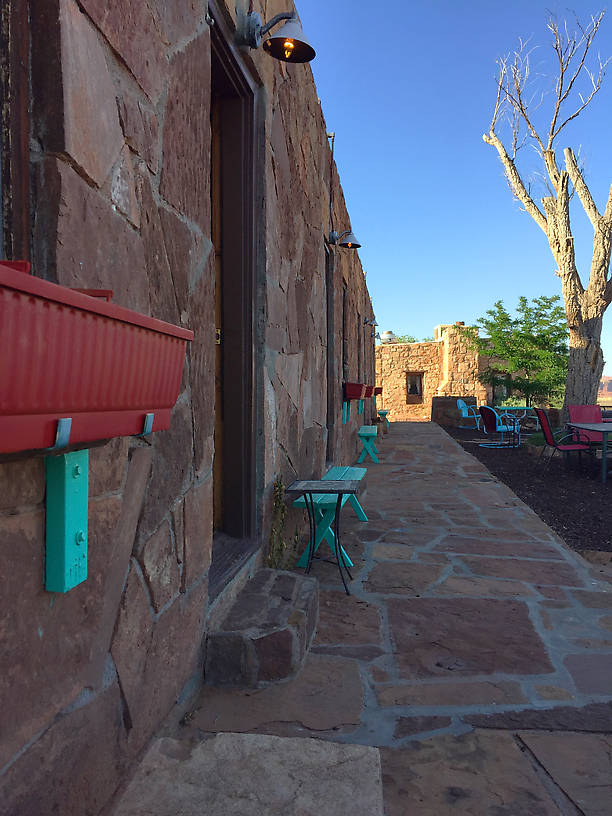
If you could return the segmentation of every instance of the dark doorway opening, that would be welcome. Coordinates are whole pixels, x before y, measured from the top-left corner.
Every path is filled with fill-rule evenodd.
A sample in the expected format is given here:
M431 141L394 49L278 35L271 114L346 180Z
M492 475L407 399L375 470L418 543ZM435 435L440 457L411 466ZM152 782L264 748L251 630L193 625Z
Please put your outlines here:
M327 438L326 460L328 464L335 460L336 429L337 390L336 385L335 344L334 295L333 276L334 269L333 258L326 244L325 249L325 274L326 296L326 361L327 391L326 416Z
M30 260L30 160L29 156L30 120L29 116L30 62L30 27L29 4L26 0L3 0L0 11L0 258L16 260Z
M257 548L255 516L255 451L253 298L256 251L255 224L255 88L236 55L222 19L217 15L211 32L211 121L212 133L211 188L212 238L215 249L216 271L216 292L215 296L217 341L216 350L215 453L213 465L214 530L212 560L209 578L209 598L215 599Z

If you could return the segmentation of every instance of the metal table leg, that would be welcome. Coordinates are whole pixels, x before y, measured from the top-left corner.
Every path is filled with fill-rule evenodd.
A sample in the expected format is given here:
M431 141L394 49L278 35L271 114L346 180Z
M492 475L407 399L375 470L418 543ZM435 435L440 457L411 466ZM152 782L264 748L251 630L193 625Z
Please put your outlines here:
M305 573L309 573L311 568L315 550L316 542L316 523L315 516L313 495L311 494L304 494L304 499L307 511L309 523L309 540L307 562Z
M350 580L352 580L352 576L342 554L342 551L340 541L340 512L342 504L343 493L339 493L337 499L335 517L335 535L334 539L335 553L339 571L344 587L346 594L350 596L350 594L343 571L343 566L346 571Z

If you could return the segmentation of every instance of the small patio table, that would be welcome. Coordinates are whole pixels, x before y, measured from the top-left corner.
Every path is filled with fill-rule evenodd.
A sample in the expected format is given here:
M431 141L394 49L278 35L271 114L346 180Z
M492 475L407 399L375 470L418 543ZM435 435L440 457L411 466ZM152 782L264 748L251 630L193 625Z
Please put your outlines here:
M567 422L568 426L574 428L602 434L602 464L601 477L602 483L606 484L607 472L607 437L612 431L612 422L606 422L582 423L572 422Z
M384 422L385 432L388 431L389 427L390 427L390 423L387 417L388 413L389 415L389 410L383 409L381 409L377 411L378 414Z
M522 412L520 415L517 413L516 418L520 421L524 419L528 416L528 412L533 412L533 406L494 406L494 410L499 414L502 413L506 413ZM535 415L536 424L536 428L540 427L536 416Z
M288 496L303 495L308 513L309 527L308 561L306 568L306 574L310 571L314 557L337 564L346 594L350 594L343 571L345 569L350 581L352 577L342 551L340 540L340 529L339 525L340 513L343 502L343 496L357 493L362 482L358 480L299 480L292 483L284 490ZM326 559L315 555L316 522L313 496L318 494L336 495L334 550L335 560Z

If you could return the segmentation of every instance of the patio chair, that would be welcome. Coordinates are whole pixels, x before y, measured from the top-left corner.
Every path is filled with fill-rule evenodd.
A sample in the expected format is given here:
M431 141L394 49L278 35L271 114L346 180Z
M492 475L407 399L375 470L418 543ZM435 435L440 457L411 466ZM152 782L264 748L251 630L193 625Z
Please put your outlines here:
M474 420L474 426L470 425L460 425L459 428L472 428L479 429L480 425L480 416L476 407L477 406L468 406L465 401L458 398L456 402L457 408L460 412L462 419Z
M489 406L480 406L479 410L482 422L482 428L485 434L492 436L499 434L500 438L496 441L484 442L480 443L480 447L501 448L520 447L520 425L518 419L510 414L499 414ZM506 439L503 438L505 433Z
M582 461L581 456L583 451L591 453L591 447L586 437L585 432L576 430L557 439L552 430L547 412L539 408L534 408L536 413L545 439L545 445L542 450L538 459L540 461L546 447L552 447L553 450L547 462L547 467L554 455L558 450L566 455L566 461L569 461L569 454L573 452L578 452L580 464L582 465ZM572 440L570 443L564 440Z
M570 422L590 423L599 423L603 421L601 405L568 405L569 418ZM582 436L588 440L591 445L602 445L602 434L597 432L579 429ZM612 441L608 441L608 451L612 445Z

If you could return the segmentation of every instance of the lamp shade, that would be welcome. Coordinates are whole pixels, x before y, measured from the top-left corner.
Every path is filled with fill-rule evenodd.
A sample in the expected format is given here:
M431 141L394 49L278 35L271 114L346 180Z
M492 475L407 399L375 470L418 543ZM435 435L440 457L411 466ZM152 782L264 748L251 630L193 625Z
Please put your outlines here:
M316 53L304 35L301 24L296 16L286 22L276 33L267 35L264 40L263 47L266 52L277 59L288 62L297 63L309 62L315 57Z
M352 231L348 231L338 242L340 247L352 249L357 249L361 247L360 243Z

